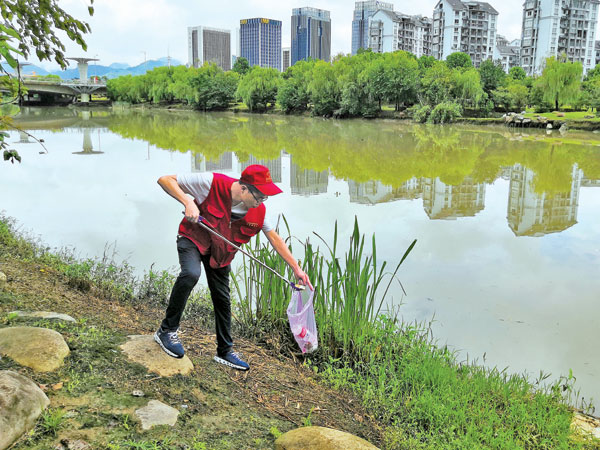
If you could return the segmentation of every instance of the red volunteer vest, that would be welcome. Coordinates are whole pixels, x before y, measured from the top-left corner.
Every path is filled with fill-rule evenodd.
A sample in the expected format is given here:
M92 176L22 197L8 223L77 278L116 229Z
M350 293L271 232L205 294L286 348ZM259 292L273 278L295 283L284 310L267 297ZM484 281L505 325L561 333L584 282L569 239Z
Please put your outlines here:
M204 222L232 242L239 246L246 243L262 229L266 208L262 203L256 208L251 208L243 218L231 222L231 185L237 180L222 174L214 173L211 188L207 197L201 204L194 200L200 211L200 215L204 218ZM220 238L207 231L199 225L191 222L184 218L179 227L179 234L191 240L198 248L202 255L210 255L210 267L215 268L221 268L230 264L237 250Z

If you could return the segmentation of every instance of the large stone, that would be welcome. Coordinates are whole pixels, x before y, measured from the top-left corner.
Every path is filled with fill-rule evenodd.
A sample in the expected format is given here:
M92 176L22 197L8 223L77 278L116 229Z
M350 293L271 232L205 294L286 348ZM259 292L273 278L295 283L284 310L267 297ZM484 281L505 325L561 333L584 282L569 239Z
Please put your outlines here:
M2 272L0 272L0 288L4 287L4 286L7 282L7 276Z
M584 433L592 436L597 439L600 439L600 418L595 417L588 415L579 413L575 413L572 420L571 425L572 428Z
M31 327L9 327L0 329L0 354L8 356L19 364L23 366L29 367L38 372L47 372L55 370L62 365L65 357L70 353L69 348L61 334L53 330L43 328Z
M7 448L22 435L33 427L37 419L42 412L50 403L43 391L32 381L26 377L13 371L0 371L0 450L3 450Z
M294 429L280 436L275 442L275 450L336 450L340 449L349 450L379 450L375 446L363 439L348 433L333 429L322 427L311 426Z
M16 314L17 317L26 318L32 318L51 319L62 320L72 322L77 322L74 318L66 314L44 311L34 311L30 312L26 311L13 311L8 314Z
M161 376L172 376L178 374L186 375L190 373L194 367L190 359L186 355L182 358L174 358L166 354L154 340L153 335L135 335L129 337L128 341L121 345L121 349L125 352L129 359L146 367L150 372L154 372Z
M158 425L167 425L174 426L177 420L179 414L178 410L167 405L157 400L151 400L146 406L135 411L135 415L141 421L142 429L147 430Z

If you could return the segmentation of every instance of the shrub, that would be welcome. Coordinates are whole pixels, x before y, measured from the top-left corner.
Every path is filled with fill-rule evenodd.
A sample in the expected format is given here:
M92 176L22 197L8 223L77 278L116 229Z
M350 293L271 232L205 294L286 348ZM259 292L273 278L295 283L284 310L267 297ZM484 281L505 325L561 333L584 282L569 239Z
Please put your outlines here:
M431 106L427 105L421 105L417 104L410 108L408 110L414 121L421 123L425 123L427 120L431 111Z
M435 106L435 107L431 112L426 122L440 124L449 123L462 116L462 108L459 104L452 102L442 102Z

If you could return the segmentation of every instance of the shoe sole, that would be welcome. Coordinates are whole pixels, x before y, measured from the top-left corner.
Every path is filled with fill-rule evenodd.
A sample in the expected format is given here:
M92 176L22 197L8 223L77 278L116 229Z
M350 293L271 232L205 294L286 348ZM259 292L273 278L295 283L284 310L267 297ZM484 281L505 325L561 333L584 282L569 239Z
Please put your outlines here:
M248 371L249 367L240 366L232 363L224 359L217 356L214 356L214 361L232 368L237 369L235 370Z
M154 340L157 342L164 352L168 354L170 356L179 359L183 358L184 355L178 355L169 350L165 347L160 339L156 333L154 335Z

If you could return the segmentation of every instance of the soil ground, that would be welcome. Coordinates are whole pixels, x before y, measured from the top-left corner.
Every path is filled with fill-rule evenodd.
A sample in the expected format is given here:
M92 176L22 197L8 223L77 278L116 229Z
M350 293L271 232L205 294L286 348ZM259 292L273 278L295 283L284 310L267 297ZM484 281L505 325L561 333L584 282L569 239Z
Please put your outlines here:
M163 314L162 309L140 304L130 305L113 302L89 292L82 292L68 286L62 275L45 266L0 254L0 268L9 280L0 291L0 327L15 325L16 319L7 314L12 310L51 311L69 314L79 320L77 324L34 319L17 323L53 328L62 333L72 351L63 368L48 374L36 373L5 358L0 359L0 369L17 370L41 385L51 401L48 415L40 420L34 430L17 442L16 449L62 448L60 442L66 443L81 439L98 448L272 449L276 436L291 429L308 424L330 427L360 436L376 445L381 445L383 430L350 393L331 389L319 380L319 376L298 361L283 356L247 340L236 339L236 348L251 365L251 371L243 373L214 363L215 333L189 323L183 323L181 338L195 367L191 375L162 378L127 360L118 348L128 335L153 333ZM162 426L143 432L134 417L134 410L144 405L151 399L157 399L182 411L175 427ZM142 390L146 395L140 398L132 396L132 390ZM53 426L52 414L59 417L58 425Z

